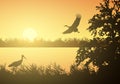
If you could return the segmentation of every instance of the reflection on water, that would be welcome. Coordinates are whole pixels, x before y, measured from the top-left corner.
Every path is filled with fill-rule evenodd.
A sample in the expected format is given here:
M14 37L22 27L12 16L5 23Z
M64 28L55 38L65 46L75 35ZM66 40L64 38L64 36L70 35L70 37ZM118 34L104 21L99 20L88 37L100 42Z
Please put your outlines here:
M24 60L23 64L37 64L38 66L42 65L45 66L43 65L48 65L52 63L55 63L61 65L63 68L68 69L70 65L74 62L76 54L76 52L78 48L70 48L72 47L68 48L69 47L65 48L61 47L62 48L57 47L53 48L55 47L44 48L46 47L42 48L26 48L20 47L22 48L0 48L0 64L4 64L9 65L11 62L16 61L21 59L21 54L24 54L27 59L25 60Z

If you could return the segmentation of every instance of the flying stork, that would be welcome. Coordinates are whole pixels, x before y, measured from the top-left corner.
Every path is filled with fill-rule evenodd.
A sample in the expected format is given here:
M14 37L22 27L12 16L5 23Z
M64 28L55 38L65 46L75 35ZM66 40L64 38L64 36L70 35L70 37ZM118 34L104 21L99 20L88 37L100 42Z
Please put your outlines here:
M81 15L76 15L76 19L75 20L71 26L66 25L64 26L69 28L67 30L62 33L65 34L66 34L74 32L78 32L79 34L78 28L77 28L79 24L81 19Z

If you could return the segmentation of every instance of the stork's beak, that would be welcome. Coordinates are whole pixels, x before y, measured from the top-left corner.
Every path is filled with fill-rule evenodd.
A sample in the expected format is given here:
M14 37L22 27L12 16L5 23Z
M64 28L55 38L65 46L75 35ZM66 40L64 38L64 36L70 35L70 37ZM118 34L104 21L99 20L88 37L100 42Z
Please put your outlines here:
M25 57L24 55L24 59L28 59Z
M22 54L21 56L25 59L27 58Z

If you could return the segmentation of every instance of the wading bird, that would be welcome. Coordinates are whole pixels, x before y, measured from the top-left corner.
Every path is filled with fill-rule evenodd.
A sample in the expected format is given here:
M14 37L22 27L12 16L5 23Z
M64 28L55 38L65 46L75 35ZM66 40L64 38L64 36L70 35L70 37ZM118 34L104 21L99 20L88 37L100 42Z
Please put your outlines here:
M77 28L79 24L81 19L81 15L77 15L75 20L71 26L66 25L64 26L70 28L68 29L67 30L62 33L65 34L66 34L74 32L78 32L79 34L78 28Z
M10 67L16 67L22 64L23 60L24 57L25 59L25 56L23 55L21 55L21 60L16 61L12 63L9 65L7 66Z

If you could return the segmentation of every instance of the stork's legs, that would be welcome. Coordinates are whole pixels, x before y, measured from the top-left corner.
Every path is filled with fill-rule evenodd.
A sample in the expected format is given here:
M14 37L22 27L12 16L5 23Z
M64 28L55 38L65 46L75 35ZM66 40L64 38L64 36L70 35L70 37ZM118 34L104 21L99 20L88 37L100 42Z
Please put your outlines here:
M17 70L17 67L13 67L12 70L13 74L15 74Z

